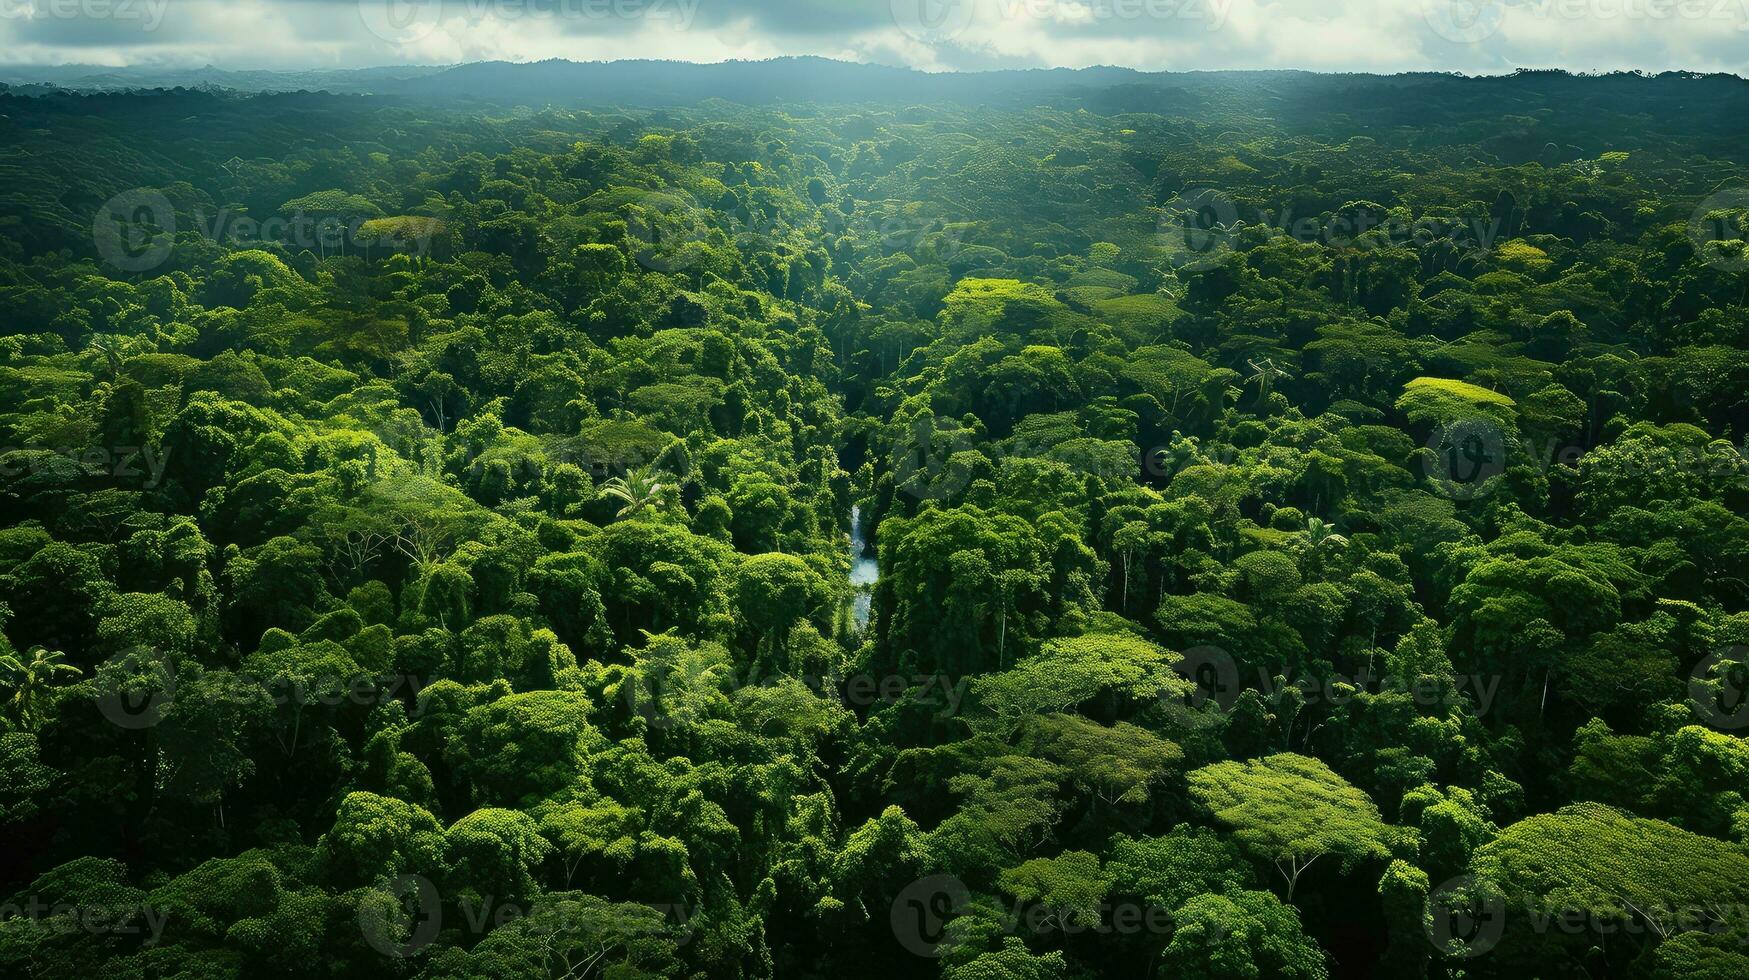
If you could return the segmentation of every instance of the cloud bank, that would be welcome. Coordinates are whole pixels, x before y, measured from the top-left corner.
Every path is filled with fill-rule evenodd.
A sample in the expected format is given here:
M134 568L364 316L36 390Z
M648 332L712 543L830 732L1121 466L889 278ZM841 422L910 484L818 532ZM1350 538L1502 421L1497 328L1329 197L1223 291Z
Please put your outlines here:
M661 58L706 61L809 55L937 70L1120 65L1142 69L1297 68L1338 71L1436 70L1493 73L1528 67L1749 72L1749 0L0 0L0 60L6 63L176 67L210 64L225 68L343 68L497 60Z

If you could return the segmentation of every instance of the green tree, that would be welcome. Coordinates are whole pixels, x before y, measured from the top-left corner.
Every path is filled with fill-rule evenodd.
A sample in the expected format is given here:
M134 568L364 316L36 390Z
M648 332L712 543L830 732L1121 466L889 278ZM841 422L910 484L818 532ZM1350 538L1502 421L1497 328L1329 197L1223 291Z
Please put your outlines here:
M1303 933L1297 911L1266 891L1232 891L1223 895L1205 894L1193 898L1173 912L1176 928L1161 960L1158 976L1232 980L1264 976L1318 980L1329 975L1322 951Z
M50 651L40 647L34 647L22 655L10 652L0 656L0 683L6 693L6 714L11 723L24 731L31 731L40 726L47 713L47 705L58 682L78 676L79 668L65 662L65 654L59 651Z
M1217 763L1189 773L1190 793L1220 821L1233 828L1234 836L1255 856L1273 864L1286 883L1286 899L1291 903L1300 875L1322 856L1335 856L1347 867L1368 860L1381 860L1389 856L1390 831L1367 795L1340 777L1319 760L1291 753L1283 753L1259 759Z

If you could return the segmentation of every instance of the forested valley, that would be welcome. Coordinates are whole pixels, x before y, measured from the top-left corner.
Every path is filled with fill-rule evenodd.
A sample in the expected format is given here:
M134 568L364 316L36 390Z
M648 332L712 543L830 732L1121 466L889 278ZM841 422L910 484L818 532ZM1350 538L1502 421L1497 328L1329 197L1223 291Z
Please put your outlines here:
M1019 978L1749 977L1749 463L1749 95L1741 78L1527 73L1501 78L1317 76L1316 92L1271 74L1054 82L958 99L703 98L640 106L320 92L0 90L0 975L25 978Z

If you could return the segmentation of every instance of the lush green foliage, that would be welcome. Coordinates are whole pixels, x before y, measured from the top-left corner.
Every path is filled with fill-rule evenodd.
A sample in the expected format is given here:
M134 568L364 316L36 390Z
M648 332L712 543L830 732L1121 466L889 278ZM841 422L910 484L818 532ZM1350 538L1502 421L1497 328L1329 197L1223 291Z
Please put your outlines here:
M659 110L475 109L360 96L158 93L0 96L0 584L1 974L38 977L941 977L1742 976L1749 929L1749 755L1737 706L1749 628L1749 284L1742 198L1722 197L1749 158L1741 117L1683 131L1667 115L1719 80L1531 77L1439 85L1464 97L1431 108L1380 80L1334 81L1305 113L1266 77L1235 82L1206 104L1161 89L1063 93L1026 108L708 103ZM1464 902L1499 903L1503 936L1452 937L1445 917ZM848 533L880 561L863 622Z

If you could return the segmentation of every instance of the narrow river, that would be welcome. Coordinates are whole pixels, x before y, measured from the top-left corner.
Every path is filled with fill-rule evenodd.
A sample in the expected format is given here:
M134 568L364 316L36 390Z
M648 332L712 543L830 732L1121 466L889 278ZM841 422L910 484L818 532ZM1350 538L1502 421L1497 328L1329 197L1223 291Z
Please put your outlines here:
M855 626L859 632L865 628L870 617L872 602L872 589L879 576L878 560L869 551L867 540L861 525L860 508L853 505L850 515L851 566L848 578L854 592L852 613Z

